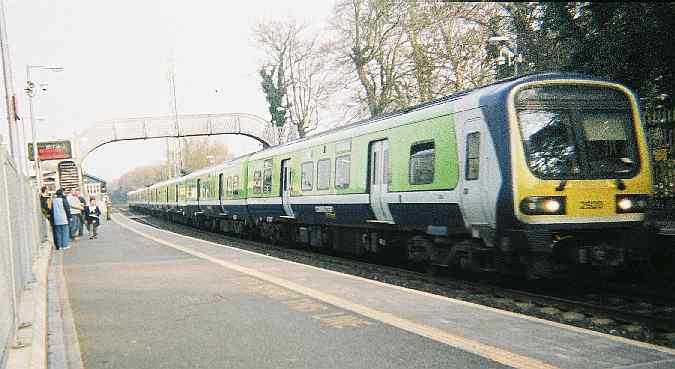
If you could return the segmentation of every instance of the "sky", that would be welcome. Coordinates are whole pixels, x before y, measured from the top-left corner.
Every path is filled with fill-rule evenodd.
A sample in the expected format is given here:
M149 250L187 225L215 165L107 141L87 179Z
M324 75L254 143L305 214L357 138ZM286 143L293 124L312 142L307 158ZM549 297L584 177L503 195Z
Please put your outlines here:
M69 138L99 122L122 118L169 115L172 111L167 74L174 65L178 114L233 113L252 113L269 120L265 98L260 88L258 69L265 57L257 47L251 30L256 23L265 20L293 18L305 23L317 33L330 18L334 0L310 0L290 1L264 0L231 2L227 1L120 0L116 1L76 0L63 1L43 0L4 0L15 92L18 100L18 112L25 124L29 123L28 102L24 89L26 81L26 65L51 65L64 67L60 73L33 69L31 75L33 82L48 82L47 91L39 91L34 99L35 117L45 119L38 121L38 136L40 140ZM108 180L116 178L132 168L162 162L165 151L165 139L108 144L93 152L84 163L84 171ZM228 135L213 139L226 143L235 155L258 149L260 145L250 138ZM6 137L6 123L3 104L0 134Z

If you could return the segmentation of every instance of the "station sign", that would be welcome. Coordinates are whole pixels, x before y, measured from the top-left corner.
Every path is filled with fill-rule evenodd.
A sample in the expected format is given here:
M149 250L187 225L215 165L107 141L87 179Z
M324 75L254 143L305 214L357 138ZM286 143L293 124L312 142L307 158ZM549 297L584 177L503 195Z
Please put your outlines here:
M70 141L51 141L47 142L38 142L37 145L38 157L40 161L70 159L72 158L72 154L71 145ZM28 152L29 160L32 161L34 160L33 155L33 144L29 142L28 147Z

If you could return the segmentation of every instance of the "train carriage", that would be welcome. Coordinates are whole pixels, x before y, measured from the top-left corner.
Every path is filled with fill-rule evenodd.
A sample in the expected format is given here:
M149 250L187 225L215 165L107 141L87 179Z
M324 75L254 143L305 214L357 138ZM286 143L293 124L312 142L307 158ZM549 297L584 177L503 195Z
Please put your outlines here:
M651 192L650 164L636 96L622 85L579 74L551 73L518 77L322 133L301 140L256 152L245 159L223 164L241 168L243 197L249 230L274 241L281 237L320 247L328 247L356 253L392 253L411 260L440 265L457 265L481 269L518 265L532 274L549 275L560 265L618 266L640 251L637 237L642 233L647 198ZM224 214L229 212L222 188L229 188L218 166L178 180L179 185L196 194L207 180L210 205L220 202ZM186 194L184 204L199 206L208 200ZM213 197L216 177L220 191L217 201ZM134 207L142 206L143 199L134 199Z
M248 216L248 209L246 200L248 197L248 171L247 173L249 156L248 155L231 161L230 165L224 173L223 181L225 190L223 196L223 209L228 215L242 217Z

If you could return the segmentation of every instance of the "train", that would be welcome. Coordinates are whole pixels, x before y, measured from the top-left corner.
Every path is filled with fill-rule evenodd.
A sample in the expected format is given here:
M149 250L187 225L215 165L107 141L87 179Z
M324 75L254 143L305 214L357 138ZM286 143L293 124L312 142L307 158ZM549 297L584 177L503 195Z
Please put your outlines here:
M588 270L617 271L645 258L649 246L645 215L652 188L650 159L637 95L624 85L597 77L574 73L543 73L515 77L411 107L400 111L360 121L246 155L179 177L127 193L130 209L160 214L171 220L219 232L370 257L394 258L432 269L455 268L525 275L532 278L546 278Z

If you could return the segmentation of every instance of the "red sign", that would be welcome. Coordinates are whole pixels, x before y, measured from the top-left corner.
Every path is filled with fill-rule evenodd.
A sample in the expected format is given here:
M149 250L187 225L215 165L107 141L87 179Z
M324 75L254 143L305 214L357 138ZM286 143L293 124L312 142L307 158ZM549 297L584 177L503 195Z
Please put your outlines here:
M70 141L54 141L50 142L38 142L37 145L38 157L40 161L53 160L68 159L72 158L72 154ZM29 156L29 160L32 161L34 160L33 155L33 146L31 142L28 145Z

